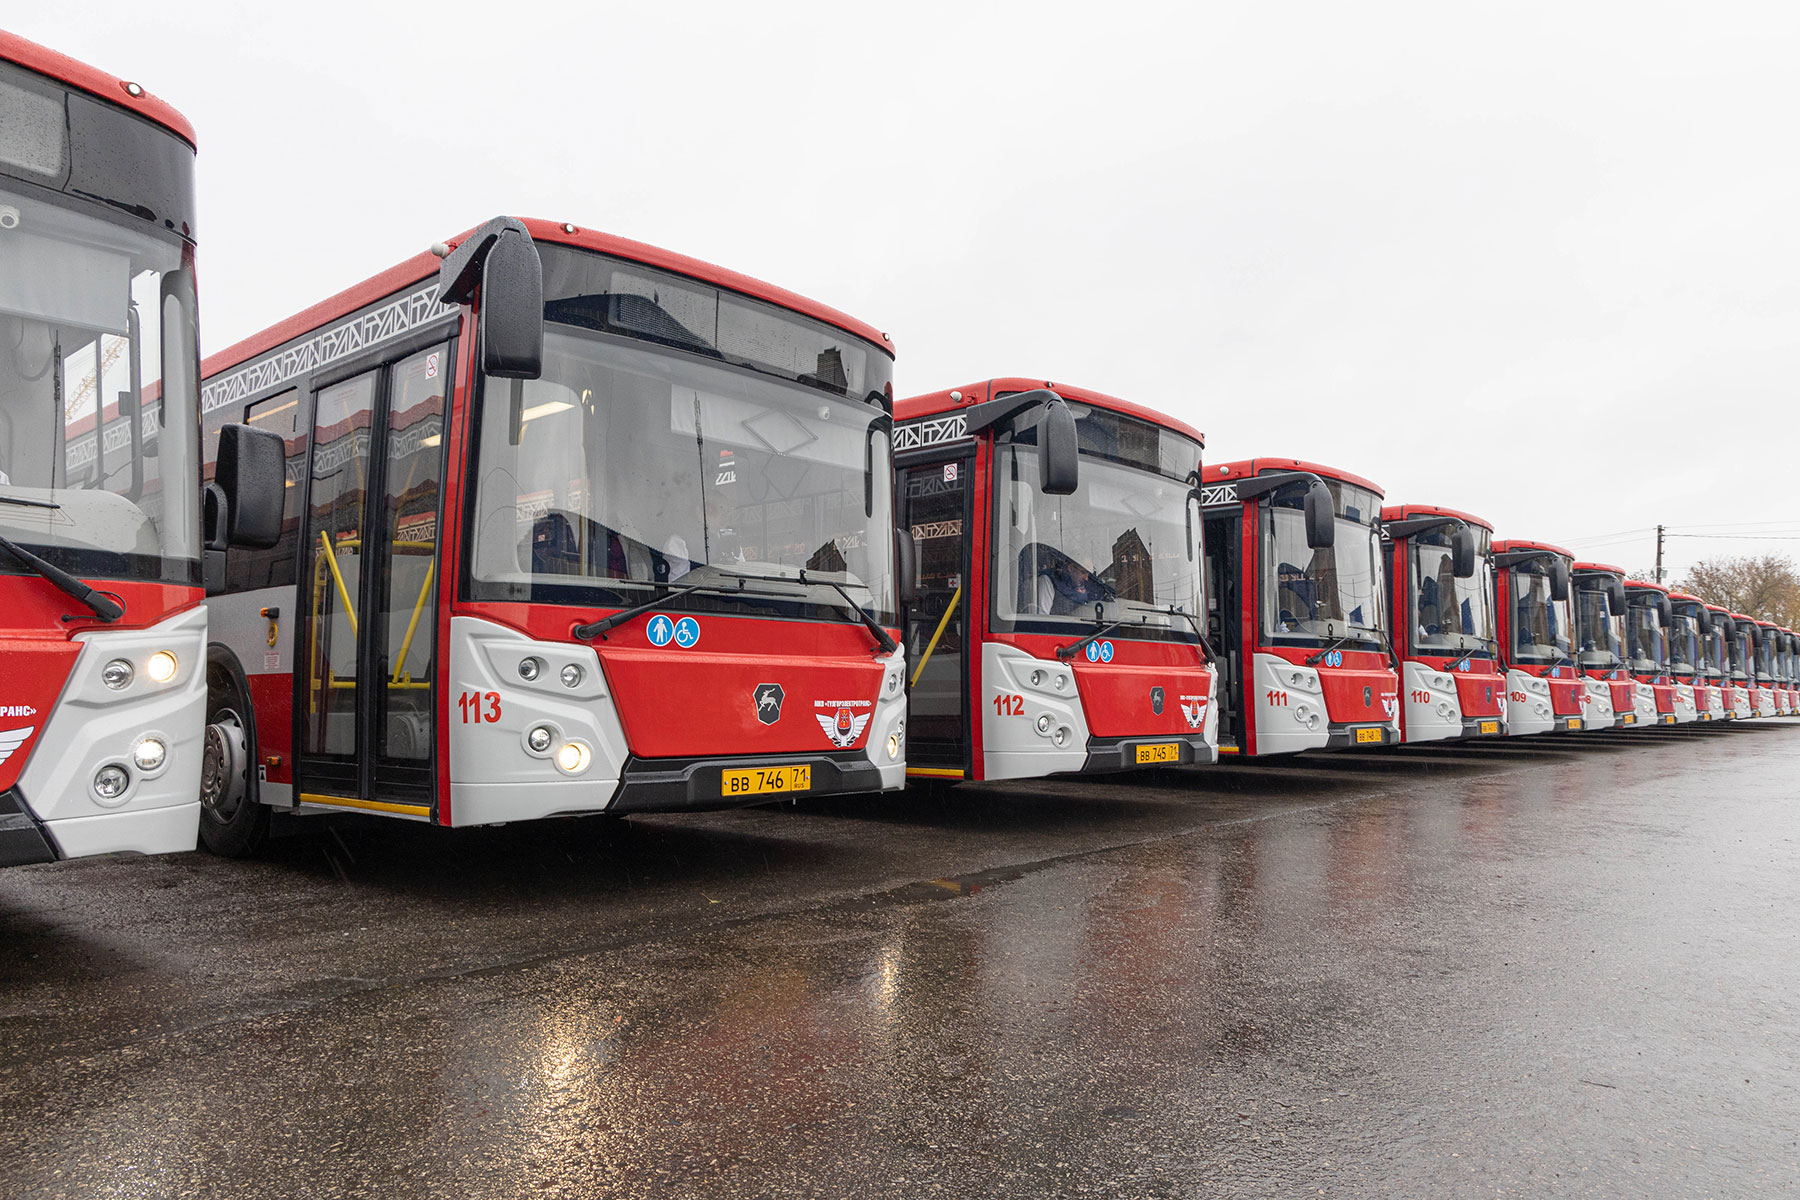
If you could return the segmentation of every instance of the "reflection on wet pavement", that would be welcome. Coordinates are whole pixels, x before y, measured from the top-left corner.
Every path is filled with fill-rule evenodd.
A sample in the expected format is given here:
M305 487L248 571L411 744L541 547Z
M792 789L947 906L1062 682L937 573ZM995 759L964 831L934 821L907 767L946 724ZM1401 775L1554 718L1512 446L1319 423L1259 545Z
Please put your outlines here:
M1796 1188L1800 881L1792 730L1774 723L1652 743L1612 740L1384 763L1373 758L962 790L682 819L511 828L460 834L352 822L284 842L265 863L225 863L198 855L22 869L0 876L0 1186L5 1196L1034 1195L1748 1195Z

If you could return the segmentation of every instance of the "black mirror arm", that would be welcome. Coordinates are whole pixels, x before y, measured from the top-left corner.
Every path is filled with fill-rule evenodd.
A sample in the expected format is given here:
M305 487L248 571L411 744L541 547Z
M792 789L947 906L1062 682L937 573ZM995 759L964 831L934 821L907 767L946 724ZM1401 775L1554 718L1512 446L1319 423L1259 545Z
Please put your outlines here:
M510 217L494 217L474 231L441 262L439 277L439 301L448 304L468 303L481 281L482 268L488 252L499 238L506 233L515 233L529 240L530 234L522 222Z
M1311 472L1292 471L1260 475L1237 481L1237 496L1239 500L1248 500L1275 493L1290 487L1317 483L1323 486L1324 482L1320 476Z
M1491 560L1496 568L1508 567L1537 559L1554 557L1553 552L1546 550L1521 550L1495 554Z
M972 436L992 427L1010 424L1027 411L1062 398L1054 391L1045 387L981 403L964 409L967 434Z
M1448 526L1463 527L1467 524L1456 517L1434 516L1409 519L1384 523L1382 527L1384 536L1393 539L1405 538L1420 533Z

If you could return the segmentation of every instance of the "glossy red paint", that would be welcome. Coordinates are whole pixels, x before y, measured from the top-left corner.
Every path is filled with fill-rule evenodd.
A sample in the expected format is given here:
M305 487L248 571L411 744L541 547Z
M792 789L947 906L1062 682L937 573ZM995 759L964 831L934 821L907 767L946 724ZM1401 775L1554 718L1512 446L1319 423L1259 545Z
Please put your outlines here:
M1334 668L1319 666L1320 681L1329 720L1333 725L1379 723L1394 720L1397 714L1399 697L1397 677L1383 654L1345 650L1343 666Z
M1434 505L1402 504L1384 506L1381 514L1384 522L1388 522L1434 516L1451 517L1493 532L1493 526L1485 519L1463 511Z
M14 34L0 31L0 58L132 112L159 125L192 146L198 146L195 132L189 121L171 105L142 89L135 96L126 88L129 82Z
M1452 675L1456 682L1460 710L1464 719L1503 716L1505 705L1505 680L1497 659L1433 653L1412 646L1413 622L1412 569L1409 539L1395 539L1387 561L1389 620L1393 628L1392 639L1396 653L1405 661L1415 661L1430 669ZM1492 526L1486 519L1467 512L1436 505L1399 504L1383 506L1381 515L1384 523L1431 517L1449 517L1488 531L1491 538ZM1403 733L1405 737L1406 704L1400 706ZM1461 663L1461 669L1450 671L1451 665Z
M1178 419L1130 401L1074 385L1030 377L999 377L985 381L902 399L895 404L895 421L903 421L963 409L1001 395L1043 388L1054 390L1065 399L1114 411L1175 431L1204 444L1204 434Z
M1166 734L1190 735L1196 732L1181 713L1180 696L1208 696L1212 673L1200 663L1193 645L1130 640L1113 635L1115 656L1111 664L1089 663L1080 655L1070 662L1090 734L1108 738ZM1077 637L993 632L988 640L1016 647L1036 657L1053 661L1058 648L1072 643ZM1152 688L1164 689L1163 712L1153 711Z
M1326 479L1333 479L1375 492L1379 498L1384 490L1377 484L1365 478L1332 467L1297 459L1273 457L1258 457L1208 465L1202 471L1203 482L1210 483L1226 482L1274 471L1301 471L1310 472Z
M565 231L564 223L521 217L534 241L566 245L619 257L669 271L770 303L835 327L863 339L891 357L894 352L892 340L873 327L835 309L770 284L715 265L632 240L591 230ZM204 360L203 378L247 361L284 343L352 313L376 301L436 277L441 261L428 251L416 255ZM467 230L444 243L453 248L475 230Z
M860 625L750 618L670 609L672 616L691 615L701 624L701 640L690 650L653 646L646 634L651 613L616 628L594 643L633 755L644 758L696 757L828 751L836 748L816 718L835 717L839 700L852 705L857 716L872 712L884 671L871 635ZM578 642L570 631L574 624L592 619L594 613L541 604L458 604L457 613L499 622L539 639ZM778 721L761 724L753 697L758 684L779 683L785 694ZM848 748L865 746L867 729Z
M1496 670L1453 672L1457 684L1459 704L1464 717L1495 717L1503 714L1505 694L1504 676ZM1444 670L1453 659L1445 659L1439 664L1426 657L1419 660ZM1483 660L1470 659L1471 665Z

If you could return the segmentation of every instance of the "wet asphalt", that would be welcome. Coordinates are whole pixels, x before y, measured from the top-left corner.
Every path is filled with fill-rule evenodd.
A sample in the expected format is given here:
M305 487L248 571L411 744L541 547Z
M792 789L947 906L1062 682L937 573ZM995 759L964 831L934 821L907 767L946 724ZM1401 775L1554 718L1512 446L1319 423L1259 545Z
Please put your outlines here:
M440 831L361 818L309 824L250 863L205 856L95 860L0 871L0 1197L1039 1196L1752 1196L1800 1192L1800 721L1317 757L1171 773L906 793L718 814Z

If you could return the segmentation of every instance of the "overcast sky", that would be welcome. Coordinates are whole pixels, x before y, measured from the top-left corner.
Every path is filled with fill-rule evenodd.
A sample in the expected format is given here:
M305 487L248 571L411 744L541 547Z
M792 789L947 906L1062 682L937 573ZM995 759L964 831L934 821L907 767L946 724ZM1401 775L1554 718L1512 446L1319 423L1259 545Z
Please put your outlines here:
M1011 373L1079 383L1175 414L1206 432L1211 462L1262 454L1306 457L1374 478L1392 500L1446 504L1490 517L1501 535L1549 540L1633 569L1653 562L1653 524L1732 537L1670 539L1671 567L1720 553L1800 552L1800 459L1794 434L1800 362L1800 6L1619 4L771 4L174 4L83 2L13 7L8 28L144 85L180 108L198 128L203 342L216 350L497 212L574 221L720 263L830 303L893 333L900 395Z

